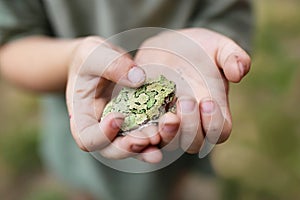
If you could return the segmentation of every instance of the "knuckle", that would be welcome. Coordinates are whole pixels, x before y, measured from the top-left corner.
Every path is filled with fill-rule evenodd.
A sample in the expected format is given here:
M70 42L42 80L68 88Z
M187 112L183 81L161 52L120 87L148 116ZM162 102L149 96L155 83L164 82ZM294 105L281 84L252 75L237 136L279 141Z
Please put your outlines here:
M232 130L232 126L230 125L225 125L223 128L222 132L219 138L218 143L222 143L228 140L228 139L230 135Z
M86 146L82 146L80 145L79 147L82 151L87 152L89 152L89 150L84 147Z
M216 123L212 123L208 128L206 131L206 132L215 133L213 134L220 132L222 132L222 127L223 129L222 124Z
M231 125L227 120L223 125L219 127L217 125L215 128L211 128L207 133L206 131L207 138L211 143L218 144L225 142L229 137L231 133L232 129L232 127Z
M73 133L73 137L77 145L81 150L86 152L90 152L88 148L87 147L80 138L81 137L77 137L79 136Z
M226 125L224 125L222 132L224 134L229 135L232 131L232 126L228 124Z
M134 65L134 62L124 54L121 54L115 51L112 51L110 56L110 60L107 60L106 62L107 64L105 68L105 73L114 78L118 77L119 74L124 75L125 75L128 70Z
M186 153L191 154L197 154L199 151L199 149L193 148L186 150Z
M77 132L75 131L73 123L71 122L70 124L71 132L76 144L77 144L77 145L82 151L89 152L89 151L85 145L84 145Z
M114 57L114 58L111 64L112 64L112 70L117 70L124 69L128 70L130 66L131 62L132 63L125 55L117 53Z
M195 137L194 136L196 135L197 131L197 130L201 127L195 124L191 123L188 125L183 125L181 126L181 130L182 134L189 136Z
M80 43L78 45L75 51L75 56L82 58L84 58L88 56L90 51L96 47L94 46L97 46L104 42L98 37L96 36L89 36L87 37L82 39Z
M79 148L83 151L86 152L91 152L85 147L87 146L83 145L81 141L76 140L76 143Z

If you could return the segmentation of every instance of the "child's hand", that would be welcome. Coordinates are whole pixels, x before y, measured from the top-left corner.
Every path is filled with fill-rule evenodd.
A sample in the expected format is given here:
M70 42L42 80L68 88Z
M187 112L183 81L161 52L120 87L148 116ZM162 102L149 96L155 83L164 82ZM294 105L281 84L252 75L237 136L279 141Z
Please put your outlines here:
M163 33L149 39L142 45L135 58L135 62L139 65L145 65L153 63L163 65L169 67L178 72L189 82L194 92L195 97L191 97L189 94L182 90L179 97L177 115L171 114L166 115L161 121L159 129L162 141L161 145L169 144L172 141L171 145L167 145L172 149L180 146L189 153L198 153L206 135L210 143L219 143L223 142L229 137L232 126L231 116L228 101L228 81L233 82L239 82L248 72L250 68L250 58L245 51L241 49L238 45L228 38L217 33L204 29L185 29L177 32L173 31ZM180 134L176 135L178 122L180 119ZM169 125L174 125L173 129Z
M70 116L70 122L72 134L79 147L83 150L88 151L98 151L103 157L114 159L120 159L134 156L141 151L152 152L151 156L146 156L142 159L148 162L158 162L161 158L161 151L154 151L153 146L160 142L160 138L158 134L151 136L147 136L147 132L141 132L137 131L123 137L117 137L120 125L123 123L124 117L121 113L110 114L100 121L101 114L105 105L110 99L115 83L131 87L137 87L144 83L145 77L144 71L136 65L129 55L125 53L120 49L104 42L101 38L95 37L91 37L81 40L74 52L74 56L69 71L69 75L66 94L67 100L67 104ZM134 136L139 134L139 137Z

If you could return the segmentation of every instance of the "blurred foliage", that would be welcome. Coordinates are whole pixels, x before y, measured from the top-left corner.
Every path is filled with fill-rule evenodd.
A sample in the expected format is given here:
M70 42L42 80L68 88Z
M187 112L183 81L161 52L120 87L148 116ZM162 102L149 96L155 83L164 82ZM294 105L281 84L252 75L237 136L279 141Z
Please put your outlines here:
M37 136L37 132L36 128L32 127L17 127L12 133L8 133L4 140L0 140L0 146L1 156L6 165L16 176L20 176L23 173L28 173L28 171L36 170L40 166L40 162L37 150L38 143ZM13 134L18 133L20 134Z
M58 189L48 188L42 188L40 189L36 189L31 193L27 195L24 199L25 200L66 200L67 198L67 196L61 191L56 190Z
M31 169L33 170L41 165L40 163L37 150L38 138L38 122L39 122L37 110L37 100L34 95L26 94L6 84L1 82L0 89L1 93L4 94L1 99L0 107L1 111L0 118L1 122L0 147L0 162L5 163L5 167L14 175L19 176Z
M300 92L299 88L300 82L300 12L300 1L294 0L280 1L276 0L256 1L257 28L254 40L253 64L249 76L238 85L231 85L231 103L234 120L234 127L232 136L228 142L217 149L214 155L214 165L217 171L224 179L224 193L225 199L256 199L260 200L273 199L300 199L300 119Z

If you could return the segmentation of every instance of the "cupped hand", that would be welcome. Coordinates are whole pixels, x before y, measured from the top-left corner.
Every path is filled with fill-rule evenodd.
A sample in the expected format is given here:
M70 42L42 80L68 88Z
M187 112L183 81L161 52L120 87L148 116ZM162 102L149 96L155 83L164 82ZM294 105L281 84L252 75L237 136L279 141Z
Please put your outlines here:
M66 95L68 109L70 117L70 125L72 134L77 144L82 150L91 152L98 151L102 156L112 159L121 159L134 156L141 151L152 151L154 145L156 145L160 142L160 138L158 134L150 136L145 132L136 131L123 137L117 137L120 127L124 120L124 116L119 113L112 113L101 120L101 114L106 104L111 98L115 83L125 86L132 87L139 87L145 80L145 74L143 70L137 66L130 56L121 49L105 42L101 37L87 37L89 38L79 39L79 43L74 51L73 59L70 65L69 72ZM151 157L142 158L148 162L158 162L161 158L161 152L155 151Z
M232 125L231 116L228 99L228 82L239 82L249 72L251 61L249 55L232 40L218 33L205 29L197 28L174 31L166 31L145 41L141 46L135 58L135 62L140 66L161 65L169 68L175 71L184 79L188 82L191 88L178 88L177 114L169 113L161 118L159 125L159 133L161 137L161 145L169 149L180 147L189 153L199 153L205 137L213 144L225 142L231 133Z

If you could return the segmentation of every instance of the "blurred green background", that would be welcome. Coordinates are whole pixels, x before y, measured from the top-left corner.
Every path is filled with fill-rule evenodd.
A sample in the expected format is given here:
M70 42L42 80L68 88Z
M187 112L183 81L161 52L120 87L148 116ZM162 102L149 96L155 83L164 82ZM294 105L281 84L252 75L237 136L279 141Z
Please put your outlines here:
M213 164L218 175L222 191L223 200L250 200L254 199L263 200L300 199L300 108L299 104L300 98L300 0L254 0L257 24L255 33L252 56L253 60L252 68L248 77L240 83L231 85L230 99L232 108L234 127L232 135L227 143L218 146L212 154ZM38 143L40 120L38 110L38 96L21 91L6 83L0 78L0 199L15 200L19 199L30 200L56 200L73 199L72 190L45 170L40 161L38 151Z

